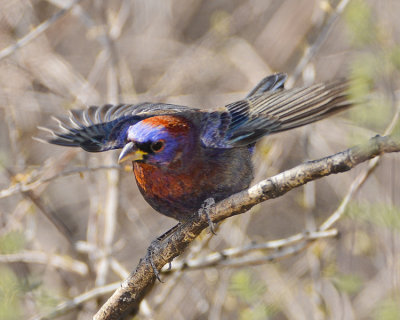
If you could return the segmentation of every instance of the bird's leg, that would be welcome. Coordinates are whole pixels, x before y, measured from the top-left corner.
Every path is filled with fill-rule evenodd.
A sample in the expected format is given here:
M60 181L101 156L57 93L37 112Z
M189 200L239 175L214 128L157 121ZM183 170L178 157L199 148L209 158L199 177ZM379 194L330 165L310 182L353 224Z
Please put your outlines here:
M209 198L205 200L199 210L198 213L200 217L204 214L206 216L210 229L211 232L215 235L216 235L214 224L211 219L210 216L210 211L212 207L215 203L215 201L213 198Z
M160 247L161 243L173 234L181 225L180 221L179 223L168 230L163 234L152 241L148 249L147 248L146 260L151 266L156 277L160 282L163 282L160 277L160 274L155 265L152 256L154 251ZM171 267L171 262L169 262L169 270Z
M156 240L152 241L147 251L146 257L146 261L150 264L157 279L161 282L163 282L160 277L160 274L155 265L152 256L154 251L158 249L163 241L164 241L168 238L180 227L182 223L180 222L174 226L156 239ZM215 202L214 198L207 198L203 203L198 211L199 216L205 215L209 225L211 231L214 235L216 234L214 224L210 217L210 211ZM171 268L171 262L169 262L169 268Z

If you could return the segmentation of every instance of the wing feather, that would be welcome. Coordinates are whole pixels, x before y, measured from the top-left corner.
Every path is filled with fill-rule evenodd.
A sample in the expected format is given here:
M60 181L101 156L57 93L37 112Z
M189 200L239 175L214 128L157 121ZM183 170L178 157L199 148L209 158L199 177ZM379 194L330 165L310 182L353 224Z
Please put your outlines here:
M349 82L343 79L326 83L322 83L306 87L295 88L287 90L283 89L283 81L287 78L282 76L275 79L263 79L265 85L261 84L257 85L245 99L227 105L226 108L230 117L230 123L222 133L217 121L213 118L213 124L208 124L207 130L220 130L218 134L221 140L210 143L210 139L202 142L207 146L223 148L239 147L253 144L264 135L271 134L291 129L317 121L348 108L354 104L349 100L348 93ZM225 112L220 112L221 117ZM208 136L217 136L209 134L209 132Z
M44 140L49 143L63 146L80 147L89 152L100 152L113 149L122 149L126 142L125 137L126 130L132 125L146 118L158 115L180 113L190 110L196 110L183 106L168 104L155 104L146 102L141 104L133 105L126 104L116 105L91 106L85 110L71 110L68 118L64 117L54 118L58 125L57 129L39 127L41 129L48 132L52 135ZM44 139L37 139L42 141Z
M349 83L345 80L341 80L285 90L284 85L286 74L279 73L265 78L249 93L245 99L227 105L223 110L207 111L177 105L147 102L134 105L128 104L114 105L92 106L84 110L71 110L68 117L55 118L59 129L41 128L50 133L47 142L64 146L81 147L87 151L94 152L101 152L106 150L123 148L126 142L126 132L128 128L143 119L159 115L178 114L189 117L191 112L198 113L200 137L203 146L211 148L228 148L239 147L253 144L264 135L280 132L308 124L319 120L350 107L352 103L348 99L347 91Z

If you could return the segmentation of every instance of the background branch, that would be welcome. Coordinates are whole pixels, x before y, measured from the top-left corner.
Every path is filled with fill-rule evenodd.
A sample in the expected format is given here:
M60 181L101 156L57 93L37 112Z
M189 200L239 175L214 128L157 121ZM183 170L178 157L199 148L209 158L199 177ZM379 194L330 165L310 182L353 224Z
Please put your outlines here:
M17 50L21 48L29 43L42 34L50 27L66 14L77 4L82 0L71 0L69 4L67 4L64 8L60 10L51 17L42 23L38 25L31 31L27 34L18 40L16 43L5 48L0 51L0 60L1 60L12 54Z

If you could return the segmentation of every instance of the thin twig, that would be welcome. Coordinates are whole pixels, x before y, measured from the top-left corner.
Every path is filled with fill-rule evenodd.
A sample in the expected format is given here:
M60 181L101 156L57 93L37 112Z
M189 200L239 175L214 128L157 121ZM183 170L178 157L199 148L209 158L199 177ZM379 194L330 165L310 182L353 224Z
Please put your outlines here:
M62 315L76 308L83 303L96 298L101 297L110 293L117 289L120 285L119 281L100 287L95 288L77 296L72 299L65 302L61 303L52 311L46 315L37 315L29 319L31 320L42 320L53 319Z
M67 13L78 3L83 0L73 0L67 6L60 10L51 17L42 23L37 26L30 32L26 35L18 40L16 43L5 48L0 51L0 60L1 60L8 56L12 54L18 49L26 45L37 37L44 32Z
M307 65L310 61L315 55L326 39L330 32L334 24L337 20L348 4L350 0L341 0L335 9L331 9L329 17L327 19L326 23L323 27L318 33L318 36L312 44L306 48L303 55L288 79L286 83L286 87L292 87L299 77Z
M119 191L118 185L119 181L119 171L106 171L108 185L107 186L104 214L104 231L101 245L103 246L102 251L105 253L99 261L97 265L96 285L99 286L104 285L106 282L111 260L110 256L114 239L117 223L117 214ZM109 53L110 58L108 61L107 80L107 100L111 103L117 104L119 101L120 86L119 88L118 74L116 66L118 58L113 39L109 35L109 29L112 27L107 23L106 14L106 7L102 5L100 9L103 22L108 31L103 33L105 50ZM115 161L113 154L109 154L106 161L112 163Z
M320 226L319 230L323 231L328 229L341 218L351 200L367 179L371 174L377 167L382 157L378 156L368 162L368 166L365 170L358 174L354 181L351 185L348 192L335 212ZM388 135L391 134L399 120L400 114L400 102L398 102L397 108L392 120L386 129L384 135Z
M301 247L308 242L319 239L337 236L338 233L336 229L332 229L325 231L319 231L307 233L300 233L290 237L283 239L265 242L266 243L252 244L244 246L231 248L209 254L204 257L196 259L190 259L183 261L174 261L170 269L165 266L162 271L166 273L173 272L179 270L192 270L205 268L218 265L227 266L235 266L242 265L243 258L233 258L247 254L254 251L267 250L275 249L276 251L271 254L253 257L246 257L245 260L252 264L262 263L266 261L269 261L286 256L289 252L293 252L295 247L299 249L299 243L301 243L300 248ZM288 249L283 247L292 247Z
M84 263L80 261L70 258L72 257L54 254L50 254L40 251L23 251L18 253L8 254L4 254L0 255L0 263L8 263L19 262L41 264L49 265L56 268L61 269L65 271L76 273L82 276L88 275L88 266Z
M123 170L123 167L116 165L100 165L102 166L90 167L78 167L66 170L55 174L47 178L38 178L37 180L26 183L18 183L12 185L6 189L0 190L0 199L22 192L26 192L27 191L32 190L46 183L50 182L59 178L76 174L80 174L86 172L92 172L100 170Z

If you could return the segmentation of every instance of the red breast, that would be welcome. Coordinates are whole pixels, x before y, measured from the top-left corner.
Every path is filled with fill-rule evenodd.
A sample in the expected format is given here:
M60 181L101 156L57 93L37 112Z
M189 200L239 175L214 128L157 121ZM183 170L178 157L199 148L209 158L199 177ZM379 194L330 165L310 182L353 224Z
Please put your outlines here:
M191 173L170 173L160 168L150 164L134 162L134 172L138 185L145 193L156 197L165 199L166 198L178 199L187 194L192 194L194 185L193 176Z

